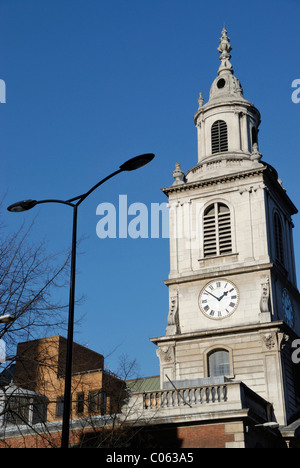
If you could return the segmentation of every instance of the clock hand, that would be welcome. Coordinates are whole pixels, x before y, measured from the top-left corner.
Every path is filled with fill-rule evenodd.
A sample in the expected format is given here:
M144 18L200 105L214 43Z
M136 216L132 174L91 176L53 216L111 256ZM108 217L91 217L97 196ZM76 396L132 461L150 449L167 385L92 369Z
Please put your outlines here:
M213 297L219 301L220 299L219 298L215 296L211 293L209 291L205 290L205 292L209 294Z
M219 301L221 301L225 295L226 297L228 293L228 291L224 292L223 294L219 299Z

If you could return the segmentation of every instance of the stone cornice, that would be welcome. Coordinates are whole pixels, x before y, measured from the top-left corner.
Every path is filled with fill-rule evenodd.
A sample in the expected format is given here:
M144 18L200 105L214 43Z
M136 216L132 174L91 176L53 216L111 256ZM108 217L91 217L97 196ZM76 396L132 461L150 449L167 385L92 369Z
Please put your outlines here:
M290 282L285 271L281 266L276 263L264 263L259 265L238 266L234 268L229 268L216 271L211 270L203 273L196 273L193 275L181 276L164 280L164 282L168 287L174 285L190 282L209 279L227 276L237 275L266 270L274 271L277 276L281 279L286 288L288 288L293 295L297 297L300 302L300 293L295 285Z
M182 276L165 280L164 282L167 286L179 284L187 282L196 281L213 278L215 278L232 275L255 272L265 270L269 270L273 268L273 263L263 263L265 264L258 265L242 266L244 267L239 266L235 268L222 269L222 271L218 270L219 271L212 271L212 269L203 273L195 273L194 275Z
M220 113L220 108L224 107L225 108L230 108L232 112L237 112L239 106L245 108L245 111L249 116L249 112L257 114L260 122L260 113L253 103L243 98L238 99L230 97L221 99L215 99L206 103L205 105L198 109L193 118L196 125L198 117L214 109L216 113Z
M264 163L264 165L250 170L240 171L220 176L203 179L191 182L185 182L180 184L167 187L161 189L164 194L169 197L170 194L187 192L195 189L217 186L215 185L225 184L233 181L250 178L261 175L265 177L265 181L268 185L267 189L270 187L285 203L291 216L299 212L287 194L286 191L278 181L278 176L276 171L268 164Z
M254 333L268 331L280 332L281 331L286 332L288 336L292 339L298 338L295 332L282 321L276 321L272 322L262 323L257 323L246 325L224 328L208 329L204 331L199 331L179 334L172 336L163 336L150 338L151 342L158 346L160 344L162 345L170 341L180 341L198 339L216 336L221 335L223 336L228 335L246 333Z
M173 186L166 187L161 189L167 196L171 193L178 192L183 192L188 190L192 190L196 188L201 188L220 184L242 179L253 177L262 174L266 169L266 167L261 167L249 171L249 170L225 175L196 181Z

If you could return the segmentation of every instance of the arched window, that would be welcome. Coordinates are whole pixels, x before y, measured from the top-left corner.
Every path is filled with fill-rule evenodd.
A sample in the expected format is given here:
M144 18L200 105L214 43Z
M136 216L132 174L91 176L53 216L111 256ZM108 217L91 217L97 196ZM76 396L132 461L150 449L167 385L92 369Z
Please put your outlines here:
M221 120L216 120L218 121L214 122L211 128L211 140L212 154L221 152L228 151L228 138L227 125L225 121Z
M280 218L277 212L275 212L274 217L274 222L275 242L275 247L276 259L283 264L284 264L283 242L282 229Z
M217 255L228 254L232 252L231 218L228 206L222 203L215 202L206 209L204 213L203 224L203 243L204 257Z
M229 352L226 350L222 349L218 349L211 352L208 356L208 376L210 377L223 376L230 375L230 361Z

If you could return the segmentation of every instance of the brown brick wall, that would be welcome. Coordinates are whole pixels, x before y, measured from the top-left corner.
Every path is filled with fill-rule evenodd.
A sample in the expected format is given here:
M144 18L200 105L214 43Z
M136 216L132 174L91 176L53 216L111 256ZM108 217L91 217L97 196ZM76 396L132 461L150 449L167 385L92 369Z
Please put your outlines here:
M145 430L138 433L135 441L138 448L184 449L197 448L225 448L227 442L235 442L235 434L228 430L226 430L226 424L206 424L208 425L187 426L175 427L177 426L163 427L154 426L145 428Z
M225 433L225 424L219 424L217 425L198 426L188 427L181 427L177 429L177 435L178 439L182 441L181 448L225 448L226 442L234 442L234 434L229 434Z
M58 376L63 376L65 372L67 340L58 335L57 336L21 343L18 344L16 365L15 370L15 383L18 385L33 391L37 391L39 376L39 371L42 367L46 367ZM73 374L77 373L95 370L103 369L104 365L104 357L100 354L86 348L74 342L73 347Z

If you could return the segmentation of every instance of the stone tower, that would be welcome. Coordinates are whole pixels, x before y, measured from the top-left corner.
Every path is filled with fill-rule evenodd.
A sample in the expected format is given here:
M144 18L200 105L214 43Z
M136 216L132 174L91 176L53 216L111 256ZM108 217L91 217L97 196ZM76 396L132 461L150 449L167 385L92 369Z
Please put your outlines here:
M292 216L298 212L282 185L274 168L263 160L258 144L260 113L253 104L244 97L243 89L232 68L230 40L224 27L219 43L220 65L217 75L211 86L207 103L200 92L199 107L194 117L198 139L198 163L184 174L178 162L173 173L174 183L162 190L169 199L170 223L170 272L166 284L169 290L169 311L167 319L166 335L151 339L158 346L157 353L160 360L161 389L166 389L171 385L180 388L205 382L240 381L273 406L274 420L284 426L294 419L300 407L299 370L291 361L292 343L300 334L300 298L296 283L292 228Z

